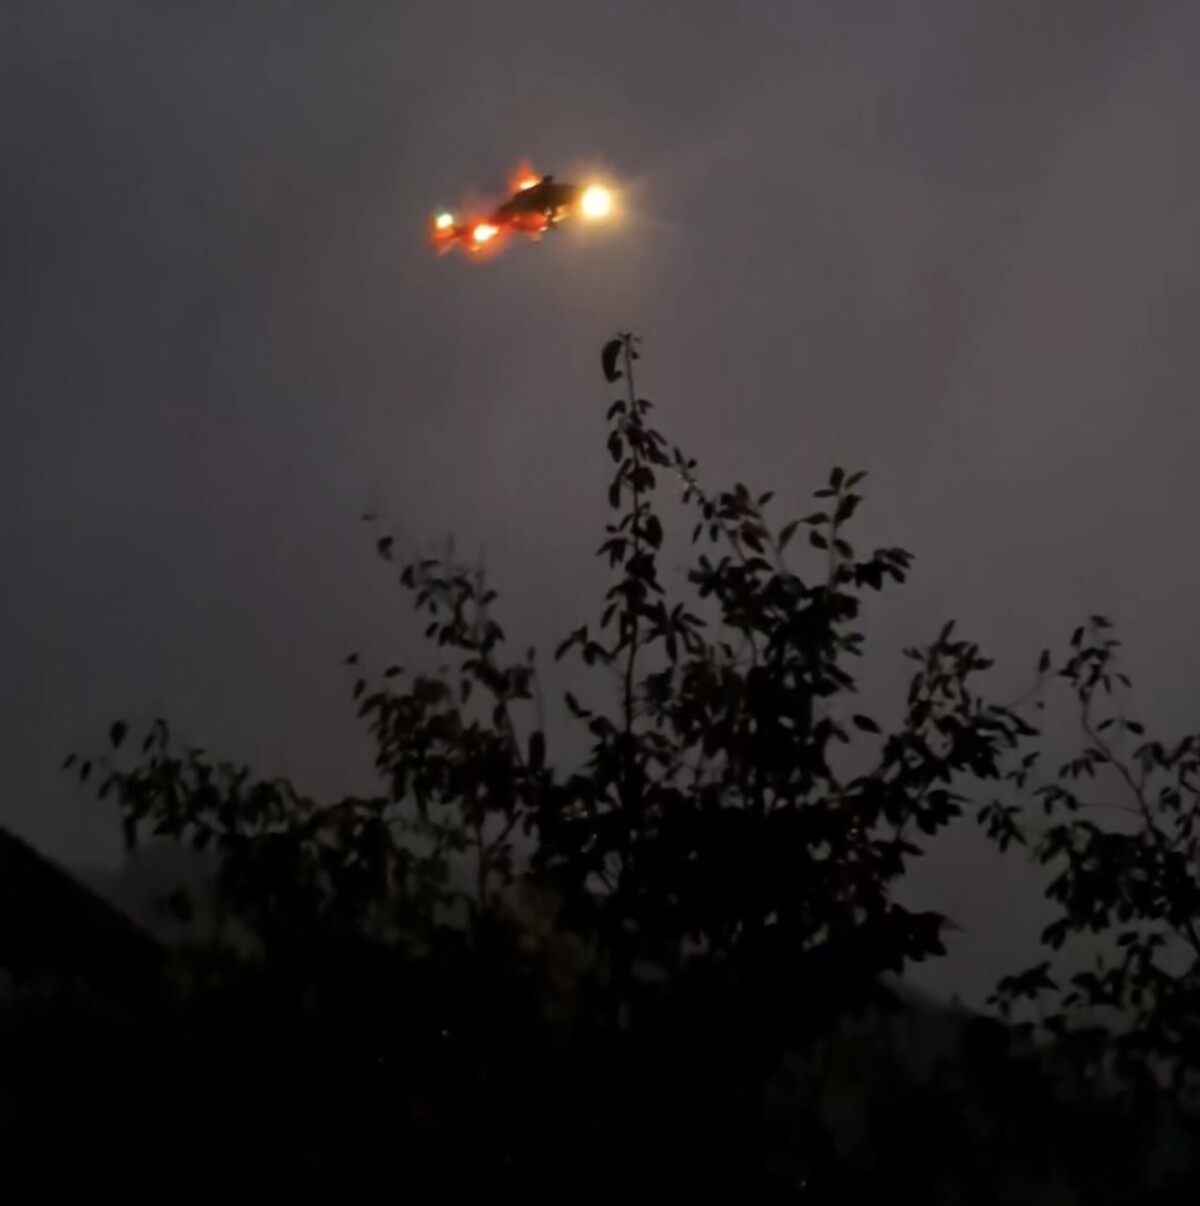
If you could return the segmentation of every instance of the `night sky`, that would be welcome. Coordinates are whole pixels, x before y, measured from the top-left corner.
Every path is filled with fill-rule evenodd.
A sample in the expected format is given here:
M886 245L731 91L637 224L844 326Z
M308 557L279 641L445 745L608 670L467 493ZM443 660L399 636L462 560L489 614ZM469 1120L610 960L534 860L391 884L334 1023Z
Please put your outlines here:
M0 821L70 864L94 866L120 858L115 815L58 773L67 750L98 745L113 717L170 716L186 738L322 793L369 785L369 751L353 717L342 659L351 649L412 659L415 630L358 516L377 507L396 525L401 552L438 548L453 533L461 555L482 558L505 596L504 620L521 643L563 633L594 614L606 475L599 347L618 328L644 335L643 385L668 433L698 456L707 481L777 489L783 511L796 512L835 462L871 472L859 539L905 546L918 558L912 583L872 613L872 701L894 707L903 644L928 639L952 615L998 659L997 692L1021 690L1043 645L1064 641L1078 618L1103 610L1120 623L1148 722L1185 727L1200 661L1196 632L1200 285L1196 274L1200 8L1193 0L926 0L429 3L6 1L0 12ZM524 156L563 179L602 170L623 189L620 221L512 251L485 266L435 257L425 241L430 214L470 193L494 194ZM932 983L974 995L1037 931L1035 881L986 859L968 830L945 841L912 890L970 927Z

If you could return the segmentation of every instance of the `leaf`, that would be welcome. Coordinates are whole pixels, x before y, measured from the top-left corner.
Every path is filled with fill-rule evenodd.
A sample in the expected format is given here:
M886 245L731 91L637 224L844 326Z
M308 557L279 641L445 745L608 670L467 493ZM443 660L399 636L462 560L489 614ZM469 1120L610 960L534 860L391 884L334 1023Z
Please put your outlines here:
M842 524L850 519L861 500L860 496L853 494L846 494L839 500L834 517L835 524Z
M1051 664L1051 655L1049 650L1043 650L1039 658L1038 669L1038 674L1044 674L1049 671Z
M618 338L607 341L602 352L602 369L607 383L614 383L622 378L623 372L617 368L618 359L624 347L624 341Z
M111 726L109 735L111 743L114 749L119 748L128 732L128 727L126 723L122 721L117 721Z
M390 559L394 542L393 536L386 536L379 539L377 543L377 551L383 558Z
M778 541L778 547L782 552L791 540L799 526L800 521L794 520L785 525L779 532Z
M587 640L587 626L582 626L574 631L564 640L557 646L554 657L556 661L560 660L571 648L577 644L581 644Z
M880 729L877 723L869 717L859 714L854 714L851 719L853 724L862 731L870 733L879 733Z

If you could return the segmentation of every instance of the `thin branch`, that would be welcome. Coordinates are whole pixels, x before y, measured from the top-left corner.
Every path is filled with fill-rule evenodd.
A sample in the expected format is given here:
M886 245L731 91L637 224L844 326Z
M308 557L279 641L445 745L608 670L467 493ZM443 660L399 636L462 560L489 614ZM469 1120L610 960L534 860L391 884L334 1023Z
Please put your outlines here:
M1085 733L1109 767L1115 771L1128 787L1136 800L1138 811L1147 830L1164 858L1173 852L1173 844L1157 825L1143 786L1116 756L1092 723L1090 715L1091 694L1084 699L1081 715L1081 724ZM1168 917L1168 923L1174 931L1186 940L1196 954L1200 957L1200 935L1193 920L1189 917L1180 922Z

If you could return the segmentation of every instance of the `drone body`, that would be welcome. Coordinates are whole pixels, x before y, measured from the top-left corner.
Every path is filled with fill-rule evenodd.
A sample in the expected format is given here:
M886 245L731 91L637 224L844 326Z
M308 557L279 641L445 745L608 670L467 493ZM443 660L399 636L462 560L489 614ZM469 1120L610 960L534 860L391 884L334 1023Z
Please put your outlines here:
M508 199L489 211L460 221L451 213L440 214L434 221L433 237L440 254L457 247L471 254L498 248L510 234L523 234L536 241L568 217L579 216L591 220L607 217L612 207L612 197L607 189L599 185L584 186L556 180L552 175L539 177L527 174L521 179Z

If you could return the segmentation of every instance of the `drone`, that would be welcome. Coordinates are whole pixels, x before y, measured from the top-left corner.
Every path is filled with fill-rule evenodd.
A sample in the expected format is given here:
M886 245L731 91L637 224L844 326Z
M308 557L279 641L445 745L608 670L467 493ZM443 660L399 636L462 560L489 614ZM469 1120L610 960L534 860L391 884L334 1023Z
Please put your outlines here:
M461 220L450 212L439 213L433 220L433 240L440 254L459 248L471 254L497 248L511 235L524 235L536 242L566 219L578 217L588 221L602 220L611 214L614 202L610 190L601 184L581 185L557 180L551 175L538 176L529 174L522 177L507 200L487 211Z

